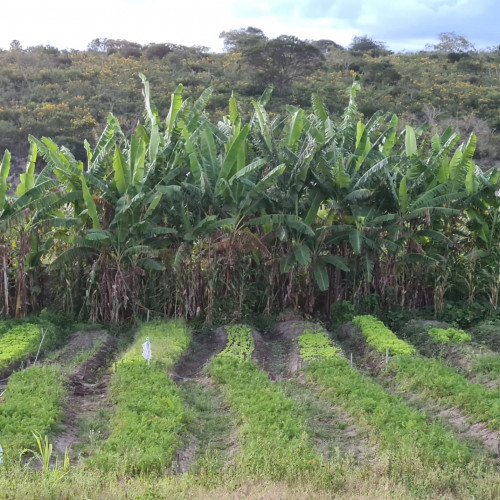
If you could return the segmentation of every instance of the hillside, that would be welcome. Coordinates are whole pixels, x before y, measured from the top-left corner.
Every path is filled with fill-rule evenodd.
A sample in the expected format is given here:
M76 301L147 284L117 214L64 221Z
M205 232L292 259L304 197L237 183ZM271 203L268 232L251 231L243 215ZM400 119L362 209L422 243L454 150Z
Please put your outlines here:
M141 83L138 74L142 71L150 81L155 104L162 117L170 105L170 94L180 82L184 85L186 97L199 95L209 85L215 89L206 111L216 121L226 114L228 98L234 93L244 114L251 112L251 100L257 98L270 83L275 89L268 107L269 112L282 112L286 103L310 108L310 96L313 91L320 96L333 116L339 116L346 105L346 90L356 73L362 76L363 90L358 99L359 111L368 118L378 109L396 113L414 125L427 122L438 132L451 124L466 135L474 130L479 139L475 158L480 164L491 166L500 156L500 139L496 131L500 123L497 111L500 104L500 53L496 51L468 51L455 47L439 47L425 52L392 54L379 43L364 38L347 50L328 40L308 42L286 36L269 40L258 29L255 35L247 29L224 33L227 53L207 53L206 48L178 46L166 43L143 46L128 41L100 39L91 42L87 51L63 51L47 46L23 48L13 43L11 49L0 53L0 153L7 147L16 158L24 160L28 152L27 135L52 137L58 144L67 146L82 160L85 156L83 142L86 138L93 146L102 131L109 111L118 117L125 133L132 132L142 115Z

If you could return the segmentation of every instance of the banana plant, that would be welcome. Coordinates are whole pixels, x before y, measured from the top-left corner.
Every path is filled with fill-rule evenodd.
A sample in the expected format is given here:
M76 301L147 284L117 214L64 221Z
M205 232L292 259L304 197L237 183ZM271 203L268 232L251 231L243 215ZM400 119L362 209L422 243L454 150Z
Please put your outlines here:
M0 210L2 214L8 204L7 196L7 192L9 187L7 183L7 179L9 175L10 168L10 164L11 156L9 151L5 150L2 161L0 164Z

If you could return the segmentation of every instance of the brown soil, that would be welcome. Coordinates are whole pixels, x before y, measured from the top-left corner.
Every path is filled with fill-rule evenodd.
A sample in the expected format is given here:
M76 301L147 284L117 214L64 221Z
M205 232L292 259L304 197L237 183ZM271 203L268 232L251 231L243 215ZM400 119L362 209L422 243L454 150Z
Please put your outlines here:
M0 384L6 382L12 373L18 369L21 368L21 369L30 365L30 359L31 358L27 357L26 358L10 364L6 367L4 369L0 370L0 380L3 380Z
M190 347L181 357L170 374L174 381L193 378L201 376L205 368L217 354L218 354L226 347L227 339L227 334L224 328L220 327L214 331L207 333L194 333Z
M455 408L450 408L439 412L438 416L444 419L456 432L460 437L467 438L471 438L479 440L485 448L498 454L500 442L500 432L488 429L483 423L468 423L468 417Z
M112 342L112 337L104 330L89 330L87 331L78 331L71 334L69 341L59 354L54 361L63 364L68 364L77 357L80 353L88 351L105 342Z
M115 348L115 340L105 331L100 330L85 332L76 332L72 335L69 343L57 359L60 362L68 362L76 357L80 353L96 347L96 352L74 369L69 378L70 383L64 411L65 411L64 431L57 436L54 445L54 451L61 456L74 445L79 443L79 431L81 422L90 418L105 404L111 375L105 371L113 359Z
M64 455L65 451L71 449L71 447L80 443L79 437L80 423L91 418L102 407L107 404L108 387L111 375L106 373L101 379L99 383L95 384L86 384L84 393L79 389L79 394L69 393L65 407L65 429L55 438L54 447L54 452L60 456Z
M338 328L336 332L336 339L341 345L346 357L350 358L352 353L353 359L353 365L362 366L372 372L377 372L385 367L385 354L378 352L368 344L359 327L350 322Z
M269 334L265 336L266 341L264 343L256 353L255 360L262 368L269 373L271 380L279 380L285 378L290 378L302 367L296 340L298 336L302 335L305 330L318 329L318 325L302 320L289 320L278 323Z

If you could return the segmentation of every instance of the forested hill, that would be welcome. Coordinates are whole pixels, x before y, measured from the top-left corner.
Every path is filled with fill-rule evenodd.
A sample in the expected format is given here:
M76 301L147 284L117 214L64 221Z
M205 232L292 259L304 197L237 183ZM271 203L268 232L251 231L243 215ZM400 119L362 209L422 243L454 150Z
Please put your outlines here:
M206 48L180 46L167 43L143 46L124 40L97 39L91 42L86 51L61 51L50 46L24 47L14 41L9 50L0 52L0 154L5 148L24 163L28 150L28 135L52 137L58 145L66 145L82 160L85 156L83 142L85 138L93 145L101 133L109 111L118 117L125 132L133 130L143 112L142 87L139 72L147 75L160 116L164 116L170 104L170 93L183 82L186 97L200 95L203 89L212 85L214 92L207 108L213 120L227 113L228 98L234 92L243 113L250 111L251 103L271 83L274 87L273 96L267 108L272 113L281 112L286 103L309 109L311 93L316 92L326 104L331 115L338 116L347 104L346 90L356 74L362 74L362 91L358 98L359 111L367 117L379 109L397 113L407 122L417 125L427 122L439 132L451 124L465 135L473 130L479 138L475 161L483 165L493 165L500 156L500 137L496 131L500 124L498 110L500 106L500 50L477 51L463 38L453 34L440 34L440 42L419 53L391 53L384 44L365 37L356 37L348 49L329 40L303 41L291 36L268 39L260 29L248 28L221 33L225 43L225 53L209 53Z

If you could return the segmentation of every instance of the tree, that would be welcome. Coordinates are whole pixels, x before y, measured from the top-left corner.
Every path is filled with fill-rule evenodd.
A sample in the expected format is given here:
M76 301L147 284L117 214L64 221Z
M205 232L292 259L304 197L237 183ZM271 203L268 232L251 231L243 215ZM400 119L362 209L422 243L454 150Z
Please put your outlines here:
M367 53L373 57L377 57L389 54L391 52L386 48L386 44L384 42L376 41L366 35L360 36L355 36L348 49L354 52Z
M336 49L341 50L345 50L342 46L331 40L325 39L320 39L322 40L317 40L309 42L313 45L313 46L318 48L321 52L325 56L329 54L334 50Z
M150 43L145 50L145 54L146 58L151 59L162 59L170 53L175 50L176 46L172 44L166 43Z
M142 46L137 43L119 39L96 38L89 43L87 47L88 51L105 53L109 55L117 53L125 57L141 57Z
M22 46L19 40L12 40L10 44L10 50L13 51L19 51L23 50L22 47Z
M218 36L224 40L224 50L227 52L241 52L256 46L258 46L268 40L263 31L257 28L251 27L247 27L236 30L224 31Z
M464 54L476 51L475 46L464 37L453 32L444 32L439 34L439 43L435 44L429 44L425 47L436 52L445 53L449 53Z
M249 65L258 70L258 77L264 84L274 84L278 95L286 94L292 81L301 77L309 75L323 64L324 57L320 50L309 42L303 41L293 36L284 35L268 41L260 45L252 47L243 51L243 55Z

